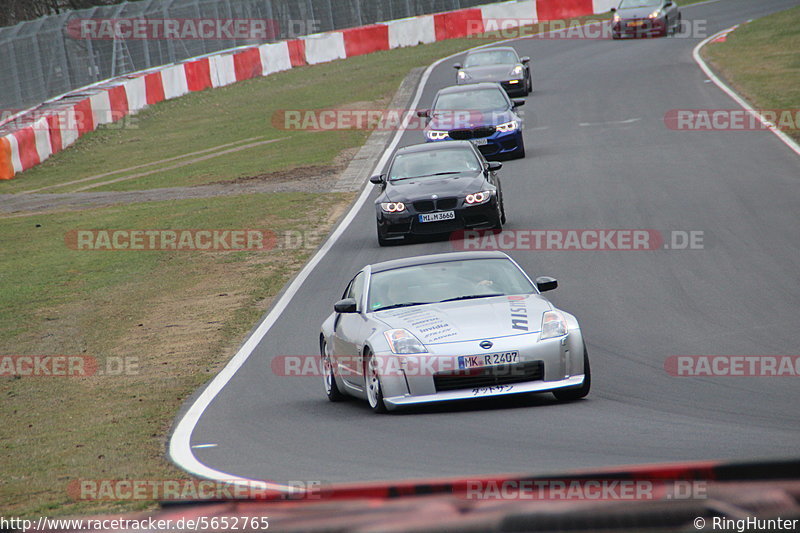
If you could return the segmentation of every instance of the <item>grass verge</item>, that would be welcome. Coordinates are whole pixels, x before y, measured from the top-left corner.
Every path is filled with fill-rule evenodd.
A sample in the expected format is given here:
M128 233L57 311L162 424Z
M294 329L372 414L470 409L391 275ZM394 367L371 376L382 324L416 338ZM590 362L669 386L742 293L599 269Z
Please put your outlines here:
M703 48L702 56L718 74L757 109L774 110L789 110L793 117L797 117L800 106L800 14L800 6L743 25L729 35L724 42L710 43ZM800 127L783 130L796 140L800 141Z

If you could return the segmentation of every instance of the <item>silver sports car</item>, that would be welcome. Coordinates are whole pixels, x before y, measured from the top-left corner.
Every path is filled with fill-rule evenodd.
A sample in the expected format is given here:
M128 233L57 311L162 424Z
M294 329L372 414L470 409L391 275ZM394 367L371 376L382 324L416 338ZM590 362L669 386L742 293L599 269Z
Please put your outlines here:
M502 252L481 251L448 253L399 259L366 266L350 282L321 329L320 347L326 392L330 401L340 401L347 395L367 400L374 411L381 412L420 403L550 391L560 400L576 400L587 395L590 388L590 369L584 341L576 318L556 308L539 293L557 288L557 280L541 276L532 281L516 262Z

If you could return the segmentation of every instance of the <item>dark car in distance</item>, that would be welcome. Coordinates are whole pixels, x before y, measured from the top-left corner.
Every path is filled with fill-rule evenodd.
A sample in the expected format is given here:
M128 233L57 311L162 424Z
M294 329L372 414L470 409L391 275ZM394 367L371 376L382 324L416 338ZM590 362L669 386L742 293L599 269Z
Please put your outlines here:
M464 140L445 143L429 143L405 147L395 153L386 173L370 178L371 183L381 186L381 193L375 202L378 240L381 247L414 236L445 234L466 229L501 229L505 219L501 183L496 173L503 165L498 162L488 162L472 143Z
M648 37L658 35L663 36L680 31L682 16L676 3L672 0L622 0L617 8L612 9L613 14L612 25L612 38L617 39L624 37Z
M510 96L526 96L532 92L533 88L529 57L520 57L515 49L511 47L493 47L468 52L463 62L452 65L457 71L457 85L484 82L498 82Z

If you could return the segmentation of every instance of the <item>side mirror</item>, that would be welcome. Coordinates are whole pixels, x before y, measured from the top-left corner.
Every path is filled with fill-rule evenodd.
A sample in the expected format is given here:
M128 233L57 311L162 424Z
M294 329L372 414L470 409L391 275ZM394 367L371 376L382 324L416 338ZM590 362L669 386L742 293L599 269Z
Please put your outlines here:
M430 116L430 110L418 110L416 114L418 117L425 118L429 118Z
M492 171L497 171L501 169L502 167L503 166L501 162L495 161L489 161L487 167L488 170L494 172Z
M521 99L515 99L511 101L514 108L520 107L524 105L526 101Z
M527 56L524 56L520 58L521 63L526 64L530 62L531 58Z
M612 7L610 10L611 13L615 13L617 10L617 8L616 7Z
M384 176L386 175L380 174L382 175L377 175L371 176L369 180L371 184L380 185L384 183Z
M669 7L673 5L673 2L671 0L667 0L664 5L664 7Z
M453 63L453 68L457 70L459 70L463 68L463 65L460 63L455 63L454 65Z
M551 277L542 276L536 278L536 284L539 292L545 292L553 290L557 288L558 284L557 280Z
M347 298L334 303L334 309L336 313L357 313L357 303L355 299L351 298Z

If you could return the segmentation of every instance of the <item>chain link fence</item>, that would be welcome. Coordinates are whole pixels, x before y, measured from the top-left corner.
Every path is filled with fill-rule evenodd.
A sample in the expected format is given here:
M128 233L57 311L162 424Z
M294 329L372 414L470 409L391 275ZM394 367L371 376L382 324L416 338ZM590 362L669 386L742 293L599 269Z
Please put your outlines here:
M54 15L0 29L0 110L6 113L27 108L53 97L105 79L239 46L266 43L313 33L358 26L384 21L469 7L492 2L485 0L142 0ZM119 20L129 21L152 22L144 34L104 29L120 27ZM263 31L241 35L220 23L227 21L243 21L250 30L255 20ZM163 29L167 20L185 32L176 39ZM199 24L214 34L201 33L202 39L190 30Z

